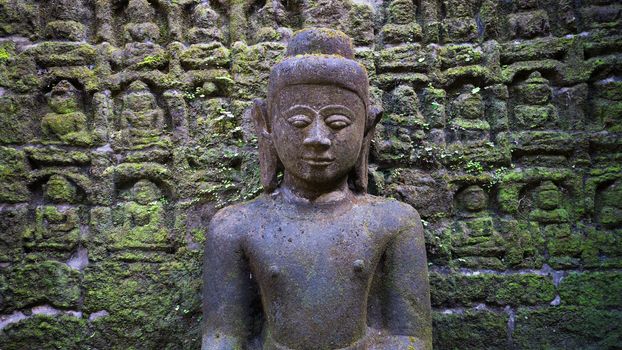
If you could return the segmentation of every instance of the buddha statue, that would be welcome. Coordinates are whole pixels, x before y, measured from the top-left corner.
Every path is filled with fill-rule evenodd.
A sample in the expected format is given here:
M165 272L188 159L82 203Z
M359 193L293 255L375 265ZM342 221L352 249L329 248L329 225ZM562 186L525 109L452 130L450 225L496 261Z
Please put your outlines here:
M285 59L273 67L270 74L267 101L255 100L252 114L258 132L261 178L265 193L253 200L221 209L212 219L207 229L204 265L203 313L204 321L202 349L283 349L431 349L431 311L425 245L421 221L417 212L407 204L367 194L368 153L375 126L382 113L370 105L368 77L365 68L355 61L350 38L338 31L325 29L309 29L296 33L289 43Z

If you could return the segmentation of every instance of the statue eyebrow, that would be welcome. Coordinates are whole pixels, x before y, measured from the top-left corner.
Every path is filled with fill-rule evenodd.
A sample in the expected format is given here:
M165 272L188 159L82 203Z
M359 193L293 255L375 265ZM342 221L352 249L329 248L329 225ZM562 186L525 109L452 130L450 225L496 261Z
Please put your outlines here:
M329 116L331 114L338 113L343 115L349 118L350 119L354 119L354 115L355 115L353 111L347 107L342 105L328 105L319 110L319 114L325 117Z
M288 109L282 114L285 115L290 115L296 113L303 113L310 114L308 113L315 114L315 110L308 106L302 105L294 105Z

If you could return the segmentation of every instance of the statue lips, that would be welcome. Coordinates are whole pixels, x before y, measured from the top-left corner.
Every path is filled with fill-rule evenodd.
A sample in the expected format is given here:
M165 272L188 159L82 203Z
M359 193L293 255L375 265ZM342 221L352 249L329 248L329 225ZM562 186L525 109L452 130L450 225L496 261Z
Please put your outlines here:
M313 166L327 166L334 162L335 158L325 157L321 157L305 156L301 159L305 162Z

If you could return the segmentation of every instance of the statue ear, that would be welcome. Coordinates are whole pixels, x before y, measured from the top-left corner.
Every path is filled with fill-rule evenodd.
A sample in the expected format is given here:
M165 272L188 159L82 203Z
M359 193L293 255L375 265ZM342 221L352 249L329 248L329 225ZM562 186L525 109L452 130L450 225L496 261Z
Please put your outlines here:
M368 160L371 142L374 136L375 128L380 119L382 118L383 112L381 108L372 105L369 109L367 119L366 128L362 145L354 170L353 179L354 191L360 193L366 193L368 184Z
M375 106L372 105L369 109L368 113L366 129L366 134L370 132L373 134L374 129L377 124L381 119L383 115L383 110L381 107Z
M275 190L278 185L278 180L277 175L279 168L279 160L272 139L271 134L269 117L267 111L267 105L264 99L255 99L251 108L251 117L254 122L257 135L261 178L261 182L265 192L269 193Z

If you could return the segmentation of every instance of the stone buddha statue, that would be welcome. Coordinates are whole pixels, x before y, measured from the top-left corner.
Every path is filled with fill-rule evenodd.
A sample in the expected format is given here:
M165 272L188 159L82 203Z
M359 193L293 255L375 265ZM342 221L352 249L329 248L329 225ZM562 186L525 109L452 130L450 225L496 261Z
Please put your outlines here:
M417 212L407 204L366 194L368 153L374 129L382 113L370 105L367 71L353 59L354 53L350 39L342 32L325 29L311 29L299 32L291 39L284 60L274 66L270 74L267 102L256 99L252 113L258 131L262 183L266 192L254 200L222 209L212 218L206 234L203 301L204 327L202 349L351 349L431 349L431 311L425 245L421 221Z

